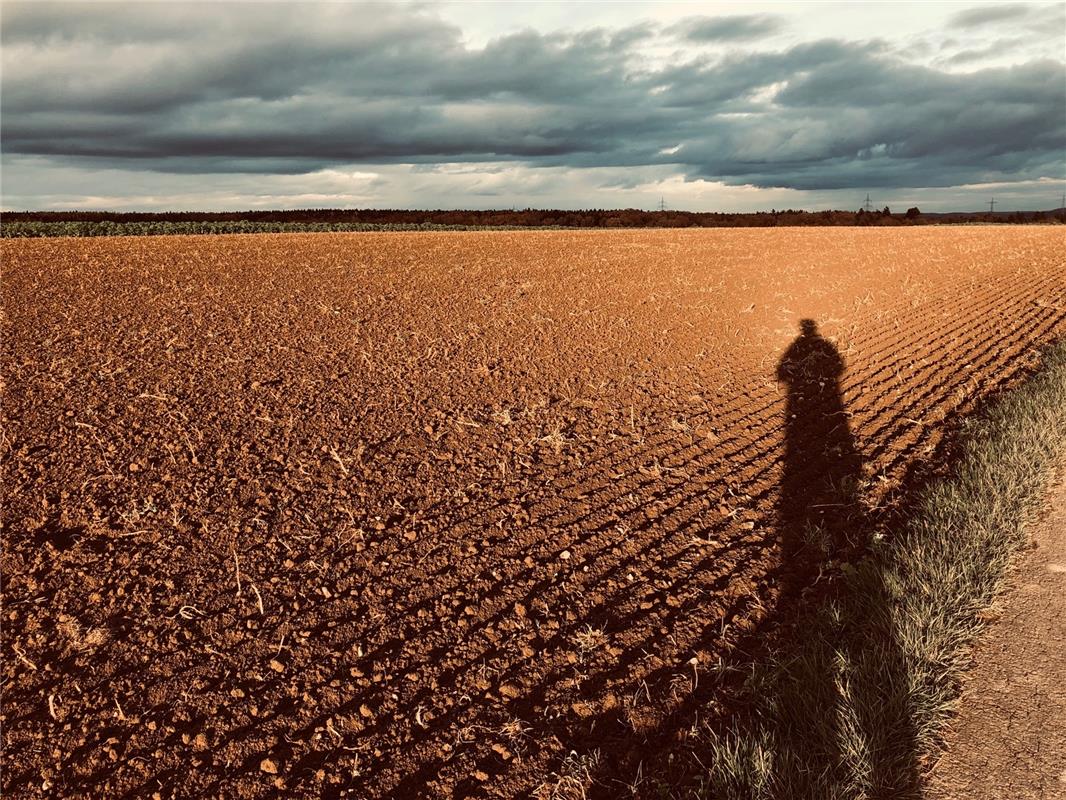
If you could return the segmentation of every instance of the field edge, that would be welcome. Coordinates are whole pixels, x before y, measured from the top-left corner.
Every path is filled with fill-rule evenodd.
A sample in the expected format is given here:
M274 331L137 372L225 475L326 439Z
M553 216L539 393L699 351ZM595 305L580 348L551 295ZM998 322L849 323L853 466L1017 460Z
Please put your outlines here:
M793 635L746 677L741 698L749 708L728 730L710 736L709 764L696 794L706 799L917 797L942 744L942 736L957 710L963 676L971 664L971 649L985 624L988 610L1002 591L1011 561L1026 544L1028 525L1041 508L1049 482L1066 447L1061 431L1066 429L1066 338L1045 349L1042 368L1025 382L993 399L983 412L965 422L959 436L959 453L951 473L928 484L919 494L912 514L893 530L871 531L869 553L859 564L845 566L816 604L799 609Z

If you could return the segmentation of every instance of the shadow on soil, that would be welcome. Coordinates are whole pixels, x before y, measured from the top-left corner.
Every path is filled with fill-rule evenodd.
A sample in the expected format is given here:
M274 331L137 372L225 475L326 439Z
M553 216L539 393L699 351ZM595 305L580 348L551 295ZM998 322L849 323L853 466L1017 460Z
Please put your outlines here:
M787 695L775 700L787 710L788 729L777 734L787 739L786 752L801 753L804 764L818 766L831 776L826 785L809 787L820 794L834 785L847 785L850 771L865 772L863 796L896 797L917 787L916 765L898 762L913 752L914 735L907 707L895 709L900 718L888 721L891 705L878 703L883 715L855 719L852 711L868 697L882 697L882 692L861 669L866 650L876 650L884 666L893 674L906 674L903 653L892 623L892 600L887 591L870 599L889 618L878 628L866 615L872 607L840 602L831 577L844 565L855 564L869 548L878 522L862 505L862 463L839 388L845 365L835 346L819 334L814 320L802 320L801 333L780 360L777 378L787 385L784 469L777 518L783 564L791 570L782 582L783 591L775 622L786 623L805 592L824 616L822 629L831 629L829 647L816 655L803 636L815 633L801 630L792 650L796 658L816 659L816 664L800 671L801 684L781 687ZM887 728L893 731L893 742L878 742ZM791 781L788 788L801 796L808 791ZM865 638L875 630L879 635L873 641Z
M914 796L921 776L914 758L914 732L907 703L876 683L887 673L906 675L903 650L895 638L890 589L875 575L872 594L861 604L839 601L837 575L863 556L888 515L867 509L861 496L863 465L840 391L844 362L835 345L821 336L814 321L802 320L800 334L782 356L775 376L787 389L784 426L784 465L774 514L778 563L765 584L775 599L758 624L749 630L714 676L699 683L669 717L640 737L611 735L622 730L618 713L596 716L585 730L584 747L601 755L588 797L671 796L702 785L707 797L827 797L842 787L845 795L891 798ZM739 754L727 780L706 787L710 750L693 721L710 711L702 726L714 736L753 711L752 705L775 708L782 722L767 741L752 743L774 759L761 774L746 774L742 760L759 763L759 754ZM752 698L753 686L744 684L756 663L771 654L780 669L771 685L776 696ZM909 470L893 517L907 513L903 507L933 470L928 466ZM796 622L817 619L819 638L813 643ZM876 671L866 668L876 653Z

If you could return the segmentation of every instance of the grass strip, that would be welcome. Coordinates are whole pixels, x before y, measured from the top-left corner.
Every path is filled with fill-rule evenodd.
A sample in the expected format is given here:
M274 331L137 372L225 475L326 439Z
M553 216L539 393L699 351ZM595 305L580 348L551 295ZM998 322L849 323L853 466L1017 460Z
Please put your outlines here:
M971 648L983 625L982 614L995 600L1011 560L1028 539L1024 528L1042 502L1050 475L1063 452L1066 427L1066 339L1045 351L1043 368L1027 382L995 399L987 411L963 425L959 460L951 474L925 487L906 521L886 534L872 535L867 554L859 563L844 568L827 595L808 608L798 608L796 628L746 682L742 693L749 711L711 740L711 764L700 789L700 797L726 800L756 798L893 798L918 797L926 770L957 707L963 674L971 664Z

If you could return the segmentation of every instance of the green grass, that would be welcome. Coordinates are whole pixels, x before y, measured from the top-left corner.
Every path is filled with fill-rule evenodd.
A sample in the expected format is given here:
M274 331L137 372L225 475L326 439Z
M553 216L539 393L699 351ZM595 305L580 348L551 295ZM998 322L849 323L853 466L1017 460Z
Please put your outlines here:
M1050 476L1063 452L1066 427L1066 339L1046 351L1043 369L1023 385L997 398L987 412L967 423L961 435L961 454L953 472L924 489L907 521L873 539L867 557L839 575L831 592L812 608L800 608L794 629L745 683L744 696L749 708L729 730L712 737L710 764L699 796L706 798L818 798L902 798L918 796L924 773L958 704L961 677L970 664L971 648L982 627L981 613L994 602L1011 560L1026 541L1025 525L1041 504Z

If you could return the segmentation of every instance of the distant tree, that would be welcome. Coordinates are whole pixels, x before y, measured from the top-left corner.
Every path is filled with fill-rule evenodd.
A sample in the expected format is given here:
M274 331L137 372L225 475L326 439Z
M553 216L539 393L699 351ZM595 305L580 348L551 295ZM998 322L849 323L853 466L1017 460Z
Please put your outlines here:
M919 217L921 212L918 207L911 207L907 209L905 217L908 219L915 219Z
M891 216L891 212L889 207L885 206L881 213L882 216L885 217Z

